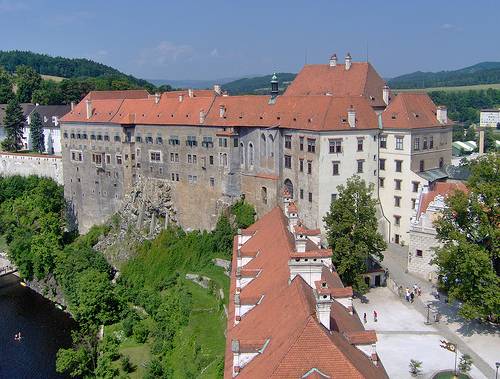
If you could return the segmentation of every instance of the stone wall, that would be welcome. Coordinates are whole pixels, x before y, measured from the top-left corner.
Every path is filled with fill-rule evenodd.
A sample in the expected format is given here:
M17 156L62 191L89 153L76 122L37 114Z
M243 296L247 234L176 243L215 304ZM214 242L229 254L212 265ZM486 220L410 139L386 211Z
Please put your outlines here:
M63 175L62 160L60 156L51 156L32 154L21 154L0 152L0 175L5 176L11 176L16 175L27 176L34 175L51 178L59 184L64 184L63 179Z
M413 226L412 227L409 234L410 241L409 241L408 264L408 271L426 280L429 280L433 282L437 282L437 266L431 264L430 262L434 256L434 252L433 248L438 247L439 243L436 238L436 231L432 228L424 228ZM422 251L422 256L417 256L417 249Z

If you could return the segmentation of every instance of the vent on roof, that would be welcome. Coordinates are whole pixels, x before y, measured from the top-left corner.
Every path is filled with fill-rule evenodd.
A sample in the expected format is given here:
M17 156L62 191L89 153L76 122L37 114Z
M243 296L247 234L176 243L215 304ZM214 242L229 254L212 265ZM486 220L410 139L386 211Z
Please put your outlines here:
M394 114L392 115L391 116L392 119L396 119L396 115Z
M297 121L297 120L294 116L293 121Z
M281 119L280 116L277 116L277 120L280 120Z

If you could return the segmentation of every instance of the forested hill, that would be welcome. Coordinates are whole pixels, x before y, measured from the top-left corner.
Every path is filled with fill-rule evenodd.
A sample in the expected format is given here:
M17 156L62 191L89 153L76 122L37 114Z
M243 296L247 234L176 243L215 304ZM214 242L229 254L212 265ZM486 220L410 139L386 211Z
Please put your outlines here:
M265 76L239 79L225 84L221 87L225 90L228 91L230 95L253 94L269 94L271 89L270 83L272 75L267 75ZM290 73L277 73L280 92L284 91L289 84L296 76L296 74Z
M84 78L89 77L93 78L104 77L119 77L125 79L135 85L143 87L151 84L144 80L136 78L130 75L127 75L112 67L84 58L76 58L54 57L45 54L41 54L28 51L19 51L0 51L0 67L4 67L9 72L15 72L17 67L23 65L31 67L41 75L48 75L66 78Z
M428 88L435 87L441 87L464 86L483 84L491 84L500 83L500 62L483 62L475 65L457 70L450 71L430 72L424 72L418 71L413 73L407 74L393 78L388 81L389 86L393 89Z

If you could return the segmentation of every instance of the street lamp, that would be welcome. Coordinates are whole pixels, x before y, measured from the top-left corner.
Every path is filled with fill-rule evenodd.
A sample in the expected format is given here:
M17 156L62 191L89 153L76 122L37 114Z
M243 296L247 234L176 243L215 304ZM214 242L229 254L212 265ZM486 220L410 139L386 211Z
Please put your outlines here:
M430 325L430 304L427 304L427 320L425 324L428 325Z
M500 362L496 362L495 364L496 368L496 372L495 379L498 379L498 370L500 366Z

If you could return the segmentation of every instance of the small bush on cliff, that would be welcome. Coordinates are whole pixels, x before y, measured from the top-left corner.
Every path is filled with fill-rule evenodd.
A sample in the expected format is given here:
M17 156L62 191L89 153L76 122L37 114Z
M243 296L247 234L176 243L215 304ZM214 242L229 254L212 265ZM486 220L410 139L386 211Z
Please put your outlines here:
M250 204L246 202L243 199L236 202L231 208L231 212L236 218L236 224L238 228L247 228L255 222L255 215L256 213L254 207Z

